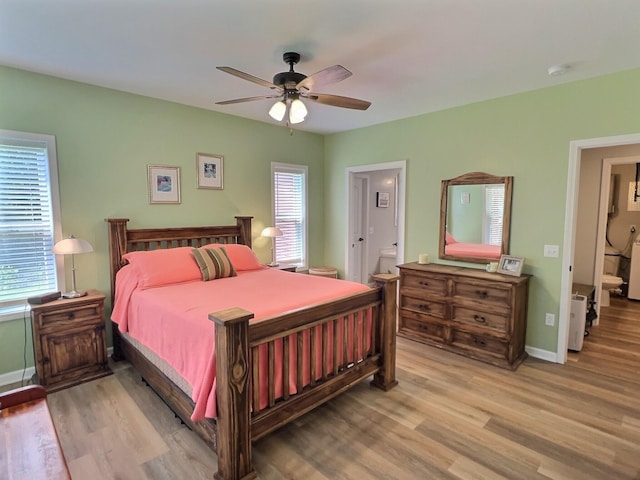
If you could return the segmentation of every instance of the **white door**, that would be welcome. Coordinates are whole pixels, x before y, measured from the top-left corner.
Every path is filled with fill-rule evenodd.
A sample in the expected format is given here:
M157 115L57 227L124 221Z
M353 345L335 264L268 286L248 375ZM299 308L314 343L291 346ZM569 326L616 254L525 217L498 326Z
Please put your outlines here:
M366 212L364 212L366 205L365 199L367 190L367 177L359 175L353 175L351 194L351 209L349 217L350 221L349 230L350 243L349 247L351 251L349 256L350 260L350 276L349 280L360 283L366 283L367 279L363 273L366 269L366 227L365 223L366 219Z

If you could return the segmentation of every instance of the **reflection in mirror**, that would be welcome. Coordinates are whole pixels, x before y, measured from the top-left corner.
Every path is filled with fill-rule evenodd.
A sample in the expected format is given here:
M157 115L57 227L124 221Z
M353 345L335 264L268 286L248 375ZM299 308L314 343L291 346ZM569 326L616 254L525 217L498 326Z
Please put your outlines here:
M499 259L501 254L509 254L509 234L513 177L499 177L475 171L452 179L442 181L439 258L478 263L485 263Z

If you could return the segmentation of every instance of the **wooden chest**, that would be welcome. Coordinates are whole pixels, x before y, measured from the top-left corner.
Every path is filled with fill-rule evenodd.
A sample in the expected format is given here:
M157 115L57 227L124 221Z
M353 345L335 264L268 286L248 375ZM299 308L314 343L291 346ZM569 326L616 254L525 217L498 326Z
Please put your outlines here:
M399 327L398 335L483 361L501 367L514 369L526 358L525 345L529 276L516 277L486 272L482 270L448 265L408 263L400 266Z

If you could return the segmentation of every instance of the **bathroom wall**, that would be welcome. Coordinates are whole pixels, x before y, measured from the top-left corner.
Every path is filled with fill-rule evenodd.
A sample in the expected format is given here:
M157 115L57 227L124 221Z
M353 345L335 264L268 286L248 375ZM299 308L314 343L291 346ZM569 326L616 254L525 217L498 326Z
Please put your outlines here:
M400 173L400 169L391 169L371 172L369 178L369 231L367 240L368 242L368 273L371 274L378 272L379 264L379 250L382 248L390 247L397 242L397 227L395 224L395 209L396 205L395 190L395 177ZM389 194L389 206L385 208L376 206L376 196L377 192L384 192Z
M633 157L640 155L640 144L613 147L584 149L581 156L579 193L573 269L573 281L577 283L593 284L599 210L602 165L605 158ZM610 230L610 239L617 248L623 247L626 242L624 229L628 227L628 220L619 220L620 227L615 227ZM616 199L617 208L626 208L626 194L621 193L621 188ZM624 194L624 202L620 203L620 194ZM631 222L640 226L640 220ZM630 166L633 170L635 176L635 166ZM621 213L617 218L623 218Z
M617 175L618 182L615 193L615 202L616 208L613 214L609 215L608 238L614 248L622 251L628 257L631 244L637 234L640 227L640 211L628 211L628 204L629 184L635 181L636 167L636 163L629 164L612 166L612 175ZM636 232L632 234L630 230L631 225L636 225ZM640 161L640 157L634 160Z

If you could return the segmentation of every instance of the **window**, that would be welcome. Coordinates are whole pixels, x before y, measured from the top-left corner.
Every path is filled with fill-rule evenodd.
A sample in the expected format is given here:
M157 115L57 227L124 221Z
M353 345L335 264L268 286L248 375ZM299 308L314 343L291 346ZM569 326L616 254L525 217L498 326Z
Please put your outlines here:
M51 136L0 130L0 316L21 309L29 296L59 290L58 279L61 275L62 262L58 262L51 250L56 237L60 239L58 185L55 137Z
M483 225L483 242L492 245L502 245L502 233L504 212L505 190L504 184L492 184L485 186L485 213Z
M308 167L277 163L272 163L272 182L273 212L275 226L282 230L284 236L276 237L275 248L277 262L294 264L300 266L308 265L307 242L307 177Z

